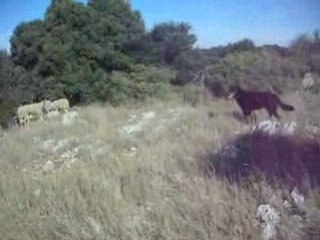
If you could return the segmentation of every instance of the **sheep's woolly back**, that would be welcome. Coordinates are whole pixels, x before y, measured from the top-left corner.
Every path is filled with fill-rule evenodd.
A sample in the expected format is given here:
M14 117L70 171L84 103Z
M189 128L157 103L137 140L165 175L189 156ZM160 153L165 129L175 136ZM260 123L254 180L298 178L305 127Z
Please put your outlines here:
M49 113L51 106L52 102L48 100L45 100L41 103L43 103L43 112L45 113Z
M23 124L27 123L29 119L28 116L28 112L25 104L24 106L20 106L17 110L17 116L19 124L23 125Z
M18 107L17 112L17 116L20 123L21 124L23 124L29 121L29 115L35 116L38 118L42 119L44 108L44 106L47 101L43 101L39 103L37 103L29 104Z
M67 112L69 109L69 101L65 98L61 98L63 99L59 99L52 102L51 105L50 110L53 111L62 111Z
M29 120L35 117L41 119L42 119L43 115L49 112L50 110L51 105L51 101L47 100L45 100L38 103L29 104L18 107L17 112L17 117L20 124L24 124L28 122L29 122Z

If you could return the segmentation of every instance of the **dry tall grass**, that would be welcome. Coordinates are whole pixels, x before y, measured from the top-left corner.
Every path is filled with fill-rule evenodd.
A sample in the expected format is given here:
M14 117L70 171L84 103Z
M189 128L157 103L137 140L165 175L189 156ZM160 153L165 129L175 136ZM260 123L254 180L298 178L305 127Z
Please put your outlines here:
M194 108L178 100L166 102L152 102L143 106L127 106L115 108L108 106L91 106L79 110L80 117L83 121L65 128L57 121L33 123L29 128L11 129L6 136L0 140L0 239L45 239L170 239L222 239L260 239L260 230L255 215L257 206L270 200L273 195L279 195L278 191L263 183L253 184L250 190L240 186L232 186L218 179L204 177L198 169L197 158L209 149L218 149L238 131L245 131L247 126L233 118L227 113L236 108L236 104L219 101L199 104ZM105 144L106 150L103 154L94 154L95 149L85 148L78 152L78 160L69 168L45 172L42 167L51 156L47 155L39 155L39 150L33 140L34 136L43 139L76 139L73 144L88 145L98 140ZM295 227L291 220L283 212L282 239L286 239ZM319 212L319 203L314 196L307 203L309 209ZM209 117L208 111L213 111L213 117Z

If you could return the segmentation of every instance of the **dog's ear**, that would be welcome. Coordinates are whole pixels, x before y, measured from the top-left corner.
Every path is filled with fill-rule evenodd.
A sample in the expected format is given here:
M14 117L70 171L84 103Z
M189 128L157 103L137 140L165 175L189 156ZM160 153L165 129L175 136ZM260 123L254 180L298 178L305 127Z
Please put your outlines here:
M240 90L241 92L241 90L240 86L236 85L231 86L229 87L228 96L227 98L229 99L236 98L239 92Z
M236 90L234 86L230 86L227 92L226 97L227 99L231 99L234 98L235 94L236 94Z
M236 93L234 90L233 92L229 92L228 96L226 97L229 99L233 99L235 97Z

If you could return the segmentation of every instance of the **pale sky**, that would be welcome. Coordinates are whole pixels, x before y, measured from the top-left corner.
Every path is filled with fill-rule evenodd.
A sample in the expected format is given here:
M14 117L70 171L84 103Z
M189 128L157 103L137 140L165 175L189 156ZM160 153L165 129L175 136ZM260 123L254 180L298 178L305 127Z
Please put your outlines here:
M219 45L224 45L228 43L237 41L244 38L248 38L254 41L257 45L268 44L277 44L286 46L298 35L304 33L310 33L320 27L320 0L209 0L131 0L132 8L140 11L148 29L150 29L156 23L168 21L182 21L190 23L193 28L193 32L197 35L198 41L196 45L202 47L209 47ZM10 49L9 39L14 29L20 22L43 18L45 12L50 3L50 0L0 0L0 48ZM86 2L86 0L82 0L79 2Z

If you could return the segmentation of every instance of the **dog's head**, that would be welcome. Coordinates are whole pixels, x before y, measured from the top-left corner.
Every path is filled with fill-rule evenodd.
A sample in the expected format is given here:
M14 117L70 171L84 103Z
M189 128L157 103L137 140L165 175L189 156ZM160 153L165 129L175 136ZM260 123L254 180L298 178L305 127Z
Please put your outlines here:
M233 99L237 98L237 96L241 90L242 89L238 86L231 86L228 91L227 98L229 99Z

